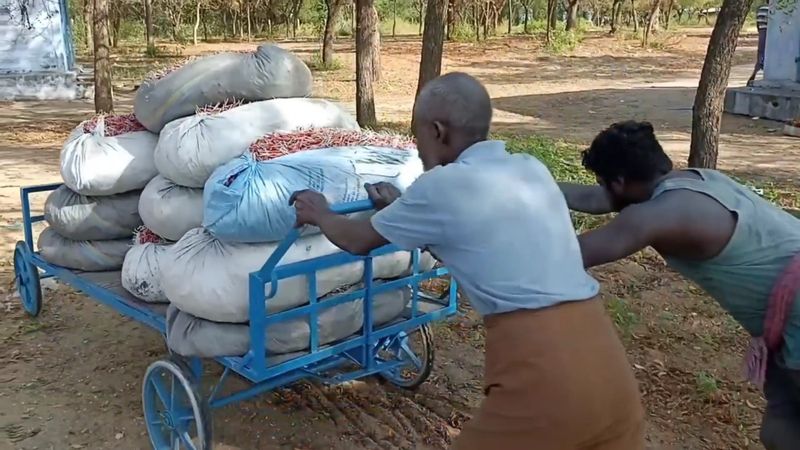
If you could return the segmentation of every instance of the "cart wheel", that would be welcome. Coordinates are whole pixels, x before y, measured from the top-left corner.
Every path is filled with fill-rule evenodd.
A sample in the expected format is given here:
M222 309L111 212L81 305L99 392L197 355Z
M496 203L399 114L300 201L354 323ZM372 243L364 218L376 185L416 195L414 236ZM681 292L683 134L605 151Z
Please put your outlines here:
M29 262L26 257L29 251L26 243L20 240L16 245L14 255L15 280L23 308L30 316L35 317L39 315L42 305L42 296L39 271L35 265Z
M207 404L199 395L194 385L190 381L189 370L178 361L160 360L151 364L146 371L143 382L143 407L147 430L154 450L175 450L179 449L208 450L212 449L211 430L211 418Z
M402 388L412 390L417 388L426 381L432 371L434 356L433 334L430 325L426 324L408 333L401 333L387 344L383 349L393 355L396 360L406 361L405 365L391 371L383 372L379 374L382 379Z

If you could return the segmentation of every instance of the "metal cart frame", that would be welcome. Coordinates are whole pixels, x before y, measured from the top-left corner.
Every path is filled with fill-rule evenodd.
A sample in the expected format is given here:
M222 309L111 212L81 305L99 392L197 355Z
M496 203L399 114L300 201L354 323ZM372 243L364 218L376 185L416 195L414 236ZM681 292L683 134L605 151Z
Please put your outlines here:
M420 282L449 274L447 269L440 267L427 271L419 271L420 249L412 252L412 274L390 281L373 280L373 258L400 250L395 245L387 245L362 257L343 252L280 266L279 261L300 235L298 230L292 230L258 271L249 274L249 303L250 349L245 355L213 358L225 369L206 397L201 394L202 360L198 358L183 358L173 354L150 365L144 375L142 392L143 410L147 429L154 449L210 449L212 445L211 409L219 408L304 379L336 384L374 375L403 388L413 389L426 380L432 369L434 353L430 323L453 316L457 310L457 289L455 281L451 281L449 291L439 299L419 291ZM166 330L164 307L139 301L109 280L119 280L118 272L80 272L48 263L34 250L33 224L45 220L43 215L31 216L30 194L56 190L61 183L20 188L25 240L17 243L14 255L15 279L24 309L30 316L38 316L42 307L41 279L53 277L83 292L97 301L138 322L145 324L165 336ZM325 346L319 345L317 317L323 309L364 298L364 325L359 333ZM284 355L266 355L265 340L267 325L308 316L310 324L310 344L307 351ZM317 301L316 274L319 270L360 261L364 264L363 288ZM297 276L306 276L309 302L304 306L268 315L265 304L279 291L280 280ZM412 290L412 298L401 318L376 328L372 316L372 304L374 296L388 291L407 288ZM230 394L220 393L225 381L233 373L251 382L249 387ZM370 210L374 207L368 199L332 207L336 213L346 214ZM421 338L422 349L418 354L410 345L411 336Z

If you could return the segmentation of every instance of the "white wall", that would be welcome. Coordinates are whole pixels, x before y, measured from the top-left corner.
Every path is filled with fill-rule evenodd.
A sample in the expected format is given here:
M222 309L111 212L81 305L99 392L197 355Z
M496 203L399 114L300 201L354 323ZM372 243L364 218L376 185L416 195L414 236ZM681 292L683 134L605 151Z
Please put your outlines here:
M67 47L64 38L66 34L62 28L62 20L59 0L0 0L0 73L26 73L44 71L63 71L67 69L66 64ZM27 19L23 13L21 5L27 5Z
M798 78L798 64L795 59L800 57L800 0L796 1L793 10L787 13L776 8L776 0L771 0L765 53L764 79L768 81L781 81L800 82Z

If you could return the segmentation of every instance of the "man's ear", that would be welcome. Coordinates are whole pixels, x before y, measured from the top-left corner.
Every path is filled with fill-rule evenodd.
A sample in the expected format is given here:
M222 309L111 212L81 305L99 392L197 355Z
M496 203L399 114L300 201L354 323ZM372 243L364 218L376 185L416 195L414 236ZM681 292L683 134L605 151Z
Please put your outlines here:
M626 187L626 182L625 178L621 177L617 177L612 179L608 182L609 187L613 189L613 190L617 190L621 191L625 189Z
M437 141L443 144L447 144L448 138L447 129L442 122L438 121L434 121L433 124L435 135Z

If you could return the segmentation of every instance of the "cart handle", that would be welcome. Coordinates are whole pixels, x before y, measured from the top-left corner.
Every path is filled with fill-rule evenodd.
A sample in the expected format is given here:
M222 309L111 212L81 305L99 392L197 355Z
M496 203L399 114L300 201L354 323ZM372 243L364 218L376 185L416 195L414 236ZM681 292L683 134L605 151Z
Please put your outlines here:
M266 284L266 280L269 279L270 285L270 290L265 299L270 299L274 297L277 291L278 278L275 272L275 268L291 246L300 238L300 229L294 227L288 235L284 238L259 271L255 275L262 284ZM337 214L350 214L374 209L374 205L371 199L366 199L352 202L337 204L330 207L331 211Z

